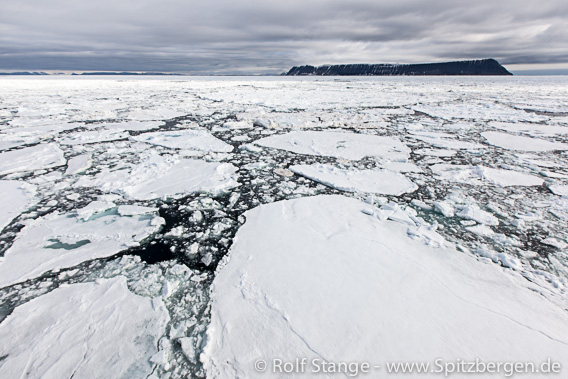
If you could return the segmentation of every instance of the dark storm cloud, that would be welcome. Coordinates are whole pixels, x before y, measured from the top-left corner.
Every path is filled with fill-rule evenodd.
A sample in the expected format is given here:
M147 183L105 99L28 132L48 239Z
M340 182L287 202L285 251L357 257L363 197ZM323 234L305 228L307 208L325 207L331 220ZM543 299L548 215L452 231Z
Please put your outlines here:
M399 1L359 0L344 1L304 0L290 0L286 2L218 0L203 1L157 0L102 0L95 2L59 0L26 0L9 2L4 0L0 17L0 70L86 70L177 71L198 74L221 73L279 73L296 64L352 63L357 62L393 62L407 63L493 57L507 64L546 63L568 63L568 3L559 0L475 1L438 0L430 1L405 0Z

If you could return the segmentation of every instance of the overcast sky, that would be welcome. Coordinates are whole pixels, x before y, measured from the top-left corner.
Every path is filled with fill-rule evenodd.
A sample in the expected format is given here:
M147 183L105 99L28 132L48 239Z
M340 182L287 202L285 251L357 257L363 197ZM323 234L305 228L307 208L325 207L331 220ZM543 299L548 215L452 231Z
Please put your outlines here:
M0 70L111 71L156 71L198 74L279 74L294 65L310 64L314 65L346 63L411 63L486 58L493 57L511 69L551 68L568 70L568 0L437 0L429 1L407 0L245 0L0 0Z

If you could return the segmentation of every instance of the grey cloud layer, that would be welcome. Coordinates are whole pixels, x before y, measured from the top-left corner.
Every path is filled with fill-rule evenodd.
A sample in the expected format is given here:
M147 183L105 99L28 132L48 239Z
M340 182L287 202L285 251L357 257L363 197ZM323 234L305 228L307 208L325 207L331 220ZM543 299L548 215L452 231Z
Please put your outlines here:
M371 0L337 1L311 0L279 2L251 0L245 1L212 0L208 1L152 0L102 0L95 2L56 0L29 0L8 2L3 0L0 22L0 69L51 70L100 70L181 71L197 74L220 73L279 73L296 64L352 63L357 62L413 62L493 57L507 64L568 62L568 5L565 1L499 0L470 2L451 0L423 1L411 0L395 1Z

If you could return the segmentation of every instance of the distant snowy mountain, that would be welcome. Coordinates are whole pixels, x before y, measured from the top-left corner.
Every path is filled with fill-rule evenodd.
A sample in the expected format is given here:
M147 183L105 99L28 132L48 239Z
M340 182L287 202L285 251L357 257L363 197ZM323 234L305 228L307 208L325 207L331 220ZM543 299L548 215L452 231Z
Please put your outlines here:
M494 59L477 60L420 64L356 64L312 66L308 65L304 66L295 66L285 74L289 76L308 75L366 76L370 76L421 75L425 76L430 75L434 76L455 75L513 75Z

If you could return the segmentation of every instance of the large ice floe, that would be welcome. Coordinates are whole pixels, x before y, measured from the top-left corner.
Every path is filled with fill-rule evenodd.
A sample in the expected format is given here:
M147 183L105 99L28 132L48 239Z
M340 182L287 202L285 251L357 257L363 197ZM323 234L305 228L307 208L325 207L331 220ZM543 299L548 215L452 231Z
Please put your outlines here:
M64 165L67 161L64 157L63 152L57 145L52 143L50 144L41 144L16 150L0 153L0 175L24 171L30 171L55 167Z
M55 213L30 221L22 230L12 245L6 252L3 259L0 263L0 287L6 286L34 278L48 271L74 266L82 262L93 259L111 256L123 250L134 247L160 229L165 220L156 215L157 209L149 209L146 214L129 216L119 216L119 207L115 207L112 203L92 203L73 214L61 214Z
M552 142L542 139L523 136L517 136L506 133L496 132L485 132L480 134L486 139L489 144L510 150L531 151L539 152L541 151L564 150L568 150L568 144L557 142Z
M137 141L144 142L151 144L164 146L169 148L221 152L231 152L234 147L214 137L204 129L190 129L185 130L164 132L154 132L141 134L132 138Z
M498 169L481 166L453 165L446 164L438 164L431 167L432 172L444 180L464 183L476 185L489 184L504 186L535 186L544 184L544 180L534 176L511 170Z
M169 317L161 298L152 299L138 296L128 290L124 276L94 282L65 286L16 308L0 325L0 378L26 377L31 378L146 378L152 373L154 364L149 361L157 352L158 341L164 333Z
M225 265L219 270L213 284L213 303L207 343L202 359L210 378L260 377L282 377L273 367L274 360L293 362L300 357L321 362L368 362L382 366L389 361L434 361L441 358L447 361L474 359L506 361L545 361L548 357L568 365L568 316L533 290L534 286L513 271L478 261L451 248L444 249L429 247L407 235L408 225L390 221L381 221L369 211L369 204L340 196L321 196L273 203L247 212L247 221L238 233ZM257 360L267 362L268 372L258 372Z
M400 195L404 193L411 192L419 188L414 183L398 172L383 169L365 170L353 170L341 169L331 165L322 164L318 165L299 165L291 166L290 170L296 173L331 187L344 191L374 193L390 195Z
M255 143L261 146L291 151L295 153L322 156L328 156L352 160L358 160L368 156L378 157L395 161L405 161L408 157L410 151L406 145L394 138L379 136L354 133L338 132L296 131L285 134L268 137L258 140Z
M173 199L185 196L191 192L205 191L215 194L224 192L238 186L236 171L236 167L229 163L208 162L194 159L180 159L154 154L138 164L130 167L120 167L116 169L104 169L93 177L83 177L75 185L79 187L97 187L104 191L119 193L131 199L146 200L160 198L168 198Z
M0 231L10 223L13 219L19 215L30 206L35 195L36 191L35 186L20 181L6 180L0 180L0 192L2 195L0 198Z

